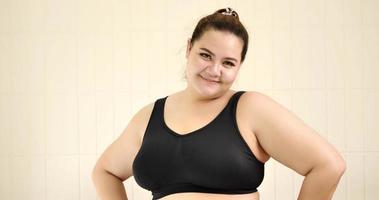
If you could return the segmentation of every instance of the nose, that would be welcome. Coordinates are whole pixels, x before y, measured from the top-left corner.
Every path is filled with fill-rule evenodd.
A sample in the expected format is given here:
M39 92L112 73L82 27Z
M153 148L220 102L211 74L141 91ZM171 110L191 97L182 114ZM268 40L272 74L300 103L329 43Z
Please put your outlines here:
M209 76L215 77L219 77L221 72L221 68L220 64L216 62L216 63L211 64L208 68L207 73L208 71Z

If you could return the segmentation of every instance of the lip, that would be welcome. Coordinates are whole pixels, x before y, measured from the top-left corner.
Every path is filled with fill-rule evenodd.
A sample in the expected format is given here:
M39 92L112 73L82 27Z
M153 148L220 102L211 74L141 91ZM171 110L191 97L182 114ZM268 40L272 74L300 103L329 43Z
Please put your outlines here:
M219 81L215 81L215 80L208 79L200 75L201 78L209 82L219 83Z

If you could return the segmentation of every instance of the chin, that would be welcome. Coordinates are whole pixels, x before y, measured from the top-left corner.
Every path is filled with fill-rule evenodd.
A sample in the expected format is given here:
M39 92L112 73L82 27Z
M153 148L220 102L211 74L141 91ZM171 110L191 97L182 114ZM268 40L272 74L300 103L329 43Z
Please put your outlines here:
M202 96L207 97L215 98L219 96L221 96L221 95L224 91L224 89L220 87L216 88L206 88L202 87L204 88L199 88L198 91Z

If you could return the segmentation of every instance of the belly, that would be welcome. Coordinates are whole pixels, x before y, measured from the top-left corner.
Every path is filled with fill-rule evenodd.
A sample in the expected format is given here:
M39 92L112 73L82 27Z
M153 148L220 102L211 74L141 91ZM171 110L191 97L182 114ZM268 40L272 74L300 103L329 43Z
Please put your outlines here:
M215 200L259 200L259 192L250 193L246 194L224 194L204 193L198 193L185 192L181 193L177 193L169 195L166 196L158 200L196 200L200 199Z

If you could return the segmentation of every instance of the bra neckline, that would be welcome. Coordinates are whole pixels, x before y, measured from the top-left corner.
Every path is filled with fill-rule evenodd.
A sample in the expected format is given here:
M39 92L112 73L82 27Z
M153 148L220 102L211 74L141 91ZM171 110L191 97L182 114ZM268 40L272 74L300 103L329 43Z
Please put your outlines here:
M182 133L178 133L170 128L166 123L164 116L164 111L166 100L168 96L167 96L163 98L162 107L162 112L161 117L162 123L165 129L169 131L168 132L176 136L183 137L191 136L192 135L198 133L203 130L207 128L217 120L225 111L231 102L232 100L237 94L242 92L243 91L238 91L234 93L233 93L229 99L227 103L221 111L209 122L205 125L201 127L187 133L181 134Z

